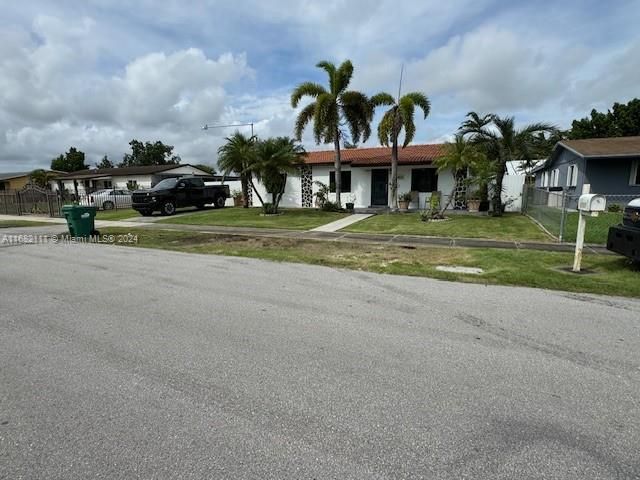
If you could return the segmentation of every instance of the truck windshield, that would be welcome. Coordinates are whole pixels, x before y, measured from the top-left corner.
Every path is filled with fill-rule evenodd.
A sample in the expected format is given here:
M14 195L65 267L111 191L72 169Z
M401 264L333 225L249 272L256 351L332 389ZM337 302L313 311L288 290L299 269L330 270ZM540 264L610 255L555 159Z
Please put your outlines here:
M151 190L155 190L170 189L175 187L177 182L177 178L168 178L161 181L152 188Z

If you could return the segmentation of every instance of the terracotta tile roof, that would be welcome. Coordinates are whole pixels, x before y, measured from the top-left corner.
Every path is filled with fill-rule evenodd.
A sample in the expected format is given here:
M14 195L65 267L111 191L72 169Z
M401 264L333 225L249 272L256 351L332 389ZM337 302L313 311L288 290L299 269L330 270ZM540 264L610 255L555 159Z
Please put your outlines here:
M576 152L584 157L632 156L640 156L640 136L633 136L631 137L599 138L561 141L559 144Z
M341 149L341 159L344 164L349 164L353 166L381 166L390 165L391 161L391 147L375 147L371 148ZM427 164L432 162L436 158L442 155L443 144L424 144L422 145L410 145L405 148L399 148L399 158L398 163L402 165L411 164ZM333 164L335 159L335 154L334 150L308 152L304 160L305 163L310 165Z

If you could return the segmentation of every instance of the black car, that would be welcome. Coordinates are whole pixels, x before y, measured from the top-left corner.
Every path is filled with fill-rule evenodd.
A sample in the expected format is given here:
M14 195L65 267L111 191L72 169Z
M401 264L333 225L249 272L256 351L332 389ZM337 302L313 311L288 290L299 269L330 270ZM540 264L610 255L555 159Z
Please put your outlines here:
M150 216L154 211L159 211L164 215L173 215L178 208L189 207L203 208L209 204L213 204L215 208L223 208L230 194L228 185L207 185L207 177L195 176L188 176L177 178L168 178L161 181L149 190L135 191L132 196L132 208L139 212L144 216Z

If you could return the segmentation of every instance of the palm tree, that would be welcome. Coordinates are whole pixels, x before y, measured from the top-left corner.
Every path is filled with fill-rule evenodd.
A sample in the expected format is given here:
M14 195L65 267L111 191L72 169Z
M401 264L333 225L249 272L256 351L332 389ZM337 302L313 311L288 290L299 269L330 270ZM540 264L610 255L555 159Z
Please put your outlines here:
M381 144L388 147L390 143L392 147L391 162L392 166L391 173L391 201L393 210L397 210L397 178L398 156L398 140L401 133L404 128L404 139L402 147L406 147L413 139L415 134L414 112L416 105L423 110L425 120L430 112L430 101L425 94L418 92L412 92L404 95L396 101L392 95L383 92L375 95L371 98L372 109L379 106L390 106L383 116L378 126L378 137Z
M237 131L231 136L226 138L226 143L218 148L218 166L222 171L224 176L234 172L240 176L244 204L243 207L248 209L248 200L250 173L248 173L248 167L254 161L256 136L248 137Z
M450 170L454 179L453 187L446 203L443 203L439 212L442 216L453 200L458 184L457 179L471 168L475 169L482 163L486 162L486 156L477 148L472 144L466 140L462 134L459 133L455 135L453 142L446 142L444 146L444 154L434 160L434 164L439 172Z
M271 193L272 199L271 207L267 208L263 202L264 213L278 213L278 207L284 193L288 173L294 173L301 162L301 158L305 153L304 148L288 137L277 137L259 141L256 146L255 162L248 167L260 182L264 185L267 192Z
M49 181L56 175L43 169L37 169L32 171L29 175L30 182L42 188L47 188Z
M496 166L495 179L495 188L493 193L494 215L502 215L502 203L501 198L503 179L506 172L507 162L517 159L531 161L535 153L536 147L539 143L539 138L535 136L541 134L552 134L558 129L551 124L541 122L529 124L522 128L516 130L514 117L502 117L494 114L480 115L475 112L468 112L466 121L460 126L460 134L469 135L470 141L480 147L490 160L494 161Z
M329 78L329 89L315 82L304 82L295 88L291 96L291 105L295 109L303 97L308 96L315 100L300 111L295 123L295 138L300 141L305 127L312 121L314 137L317 144L324 143L333 143L335 151L335 173L336 203L341 206L341 164L340 141L345 138L344 125L350 130L351 142L366 141L369 137L371 132L370 125L372 114L368 98L363 93L347 89L353 75L353 64L347 59L338 67L327 61L321 61L316 66L324 70Z

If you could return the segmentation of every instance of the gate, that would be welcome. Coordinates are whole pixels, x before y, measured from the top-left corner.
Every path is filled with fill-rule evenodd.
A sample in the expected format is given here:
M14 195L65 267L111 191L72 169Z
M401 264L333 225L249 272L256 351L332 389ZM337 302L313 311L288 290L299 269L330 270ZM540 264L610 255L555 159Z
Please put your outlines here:
M56 193L33 184L27 184L23 189L15 192L0 192L4 194L0 198L0 213L19 215L46 215L52 217L61 217L61 200Z

